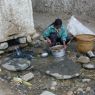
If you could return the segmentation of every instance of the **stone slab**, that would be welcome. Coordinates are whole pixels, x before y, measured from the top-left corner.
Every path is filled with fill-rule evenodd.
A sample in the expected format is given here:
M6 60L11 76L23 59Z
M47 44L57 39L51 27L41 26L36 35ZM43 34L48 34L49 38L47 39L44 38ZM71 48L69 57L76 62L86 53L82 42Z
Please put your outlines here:
M81 65L79 64L74 63L74 62L66 57L65 57L63 61L58 62L50 64L51 65L47 65L49 66L45 68L44 71L48 74L58 79L69 79L79 76L80 74Z
M19 71L27 69L30 65L30 60L23 58L12 58L14 59L9 58L6 60L4 60L0 63L2 63L2 67L10 71Z
M24 81L28 81L34 78L34 74L31 72L28 73L22 76L22 78Z
M87 64L83 64L83 68L88 69L95 69L95 63L89 63Z
M56 95L48 91L45 91L41 94L39 95Z
M8 43L6 42L2 43L0 45L0 50L4 50L4 49L8 48Z
M85 63L85 64L90 62L90 59L88 57L84 56L80 56L77 61L77 62L81 63Z

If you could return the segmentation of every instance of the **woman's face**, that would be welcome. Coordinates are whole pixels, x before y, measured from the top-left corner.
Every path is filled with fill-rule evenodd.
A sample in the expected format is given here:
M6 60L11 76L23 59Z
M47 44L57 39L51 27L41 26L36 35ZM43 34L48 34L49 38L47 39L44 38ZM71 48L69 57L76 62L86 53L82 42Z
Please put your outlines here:
M55 26L56 29L60 29L61 27L61 25L59 25Z

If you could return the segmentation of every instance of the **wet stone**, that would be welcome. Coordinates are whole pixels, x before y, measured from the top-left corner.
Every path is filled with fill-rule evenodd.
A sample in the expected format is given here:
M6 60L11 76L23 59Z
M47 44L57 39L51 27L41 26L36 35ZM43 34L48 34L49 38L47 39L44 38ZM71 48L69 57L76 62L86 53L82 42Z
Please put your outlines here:
M0 73L2 71L0 67Z
M49 53L45 52L41 54L41 58L42 56L43 58L48 56L48 54Z
M77 91L78 92L83 92L83 89L82 88L78 88Z
M80 56L77 61L77 62L82 63L89 63L90 61L90 59L88 57L84 56Z
M86 95L81 91L79 91L77 95Z
M28 73L23 76L22 75L22 79L25 81L28 81L34 78L34 74L31 72Z
M50 89L52 90L56 90L57 82L56 81L52 81Z
M90 79L82 79L82 82L90 82L92 80Z
M92 87L87 87L86 90L86 92L90 92L91 88Z
M79 76L80 74L81 65L80 64L76 64L71 60L66 57L67 58L63 58L65 59L59 62L53 63L50 65L48 65L48 67L43 69L45 72L46 70L46 73L58 79L69 79Z
M0 49L2 50L8 48L8 43L6 42L0 44Z
M19 38L19 42L23 44L26 43L26 38L24 36L23 38Z
M3 54L5 52L1 50L0 49L0 54Z
M73 91L69 91L68 90L67 95L73 95Z
M89 63L87 64L83 64L83 68L88 69L95 69L95 64L93 63Z
M56 95L48 91L43 91L45 92L41 92L43 93L39 95Z
M31 36L27 36L26 40L27 38L27 42L31 43L32 41L32 40Z
M18 71L27 69L30 65L30 61L28 59L20 58L16 58L10 59L9 57L9 59L2 62L2 67L10 71Z

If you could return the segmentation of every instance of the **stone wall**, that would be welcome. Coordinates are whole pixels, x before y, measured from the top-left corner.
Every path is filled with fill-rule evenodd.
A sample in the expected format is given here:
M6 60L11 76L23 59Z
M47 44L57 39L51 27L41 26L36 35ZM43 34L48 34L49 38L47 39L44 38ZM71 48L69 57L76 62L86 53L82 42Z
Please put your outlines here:
M80 14L89 16L94 18L95 16L95 0L34 0L36 1L32 0L35 2L34 9L34 11L39 12L47 13L45 12L47 12L55 14L56 13L61 13L64 12L62 13L76 14L80 15Z
M19 36L22 37L20 36L25 36L29 34L31 34L35 31L34 26L33 17L32 4L31 0L0 0L0 42L2 42L10 39L11 38L15 38Z

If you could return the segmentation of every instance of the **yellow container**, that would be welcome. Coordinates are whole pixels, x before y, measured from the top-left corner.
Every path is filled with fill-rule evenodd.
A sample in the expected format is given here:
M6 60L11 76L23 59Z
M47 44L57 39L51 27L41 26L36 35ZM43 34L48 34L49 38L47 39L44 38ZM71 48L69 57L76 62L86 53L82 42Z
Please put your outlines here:
M93 50L94 45L95 35L83 34L79 35L77 35L76 38L77 42L77 46L76 46L78 51L82 53L85 53L91 50Z

